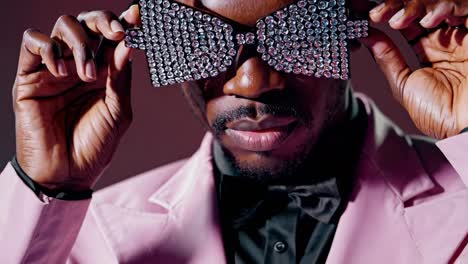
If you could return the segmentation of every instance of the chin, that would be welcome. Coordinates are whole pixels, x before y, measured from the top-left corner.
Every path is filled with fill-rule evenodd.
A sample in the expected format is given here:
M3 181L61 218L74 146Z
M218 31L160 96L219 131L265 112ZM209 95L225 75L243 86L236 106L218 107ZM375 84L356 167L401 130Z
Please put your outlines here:
M255 152L235 148L231 150L225 147L225 151L228 157L242 176L254 179L254 180L262 182L268 182L287 181L287 179L293 178L297 171L302 167L314 144L314 138L308 138L307 140L301 141L296 141L292 144L287 145L282 148L269 151Z
M252 154L250 158L246 160L241 157L234 162L241 176L253 179L256 181L266 183L281 182L289 180L287 179L292 179L303 163L306 155L302 154L298 155L300 157L292 157L289 159L279 159L262 153L260 154Z

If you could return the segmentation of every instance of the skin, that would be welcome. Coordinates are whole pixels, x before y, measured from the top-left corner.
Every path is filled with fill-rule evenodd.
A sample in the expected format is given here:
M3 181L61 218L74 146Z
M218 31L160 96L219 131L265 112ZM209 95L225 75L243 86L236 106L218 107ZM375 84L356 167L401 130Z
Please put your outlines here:
M132 113L130 102L131 59L132 51L123 45L124 27L139 24L138 8L133 6L119 17L107 11L93 11L83 13L77 17L63 16L59 18L50 37L35 29L26 30L22 43L18 71L13 89L13 97L16 122L17 159L24 171L38 183L50 189L71 190L83 190L92 187L109 163L121 138L131 123ZM255 55L245 49L233 69L219 78L197 83L184 83L183 89L189 102L199 117L211 130L219 116L242 107L250 107L249 118L262 118L262 109L277 106L298 113L298 126L293 135L281 147L265 153L248 151L239 148L221 131L215 131L217 137L238 163L252 171L262 172L267 168L273 177L280 175L288 167L313 151L313 147L322 134L327 134L335 126L345 121L346 98L344 84L340 81L282 74L274 71L268 67ZM371 52L387 79L395 97L408 111L413 120L425 134L439 138L445 138L456 134L463 128L468 126L468 62L466 28L439 29L429 33L419 30L423 25L415 27L415 19L402 31L409 40L417 39L413 47L420 60L426 67L414 71L410 70L398 49L388 37L380 31L374 30L362 42ZM251 25L259 18L274 11L291 2L284 0L265 1L261 6L252 1L238 0L221 1L205 0L200 2L186 1L188 5L196 5L243 24ZM98 40L97 36L102 36L105 40L98 52ZM389 15L384 15L378 22L387 22ZM447 1L440 1L434 4L435 8Z

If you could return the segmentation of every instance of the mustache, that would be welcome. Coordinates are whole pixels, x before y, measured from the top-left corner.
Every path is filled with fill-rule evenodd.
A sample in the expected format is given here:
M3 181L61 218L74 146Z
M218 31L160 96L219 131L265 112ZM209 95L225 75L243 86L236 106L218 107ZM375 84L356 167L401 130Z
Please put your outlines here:
M296 108L288 106L276 105L263 105L259 107L251 106L242 106L238 108L226 111L216 116L213 122L212 126L215 134L218 135L220 134L227 128L226 125L231 122L239 119L246 118L254 118L258 115L269 115L277 117L292 117L299 118L304 116L304 114Z

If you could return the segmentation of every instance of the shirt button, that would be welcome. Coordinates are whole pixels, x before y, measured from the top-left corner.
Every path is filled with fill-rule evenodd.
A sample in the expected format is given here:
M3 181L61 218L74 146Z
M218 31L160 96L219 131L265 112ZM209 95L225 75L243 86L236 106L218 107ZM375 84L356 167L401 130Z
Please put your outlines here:
M275 242L274 246L274 250L278 253L282 253L286 251L287 247L287 246L284 242L280 241L276 241L278 242Z

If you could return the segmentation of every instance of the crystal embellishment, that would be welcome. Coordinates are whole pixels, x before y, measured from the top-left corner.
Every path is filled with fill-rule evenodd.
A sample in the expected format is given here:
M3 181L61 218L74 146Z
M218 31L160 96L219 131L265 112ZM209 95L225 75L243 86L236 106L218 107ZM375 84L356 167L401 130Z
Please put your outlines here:
M145 50L153 86L157 87L218 76L232 66L237 54L237 48L241 45L256 45L256 49L262 59L277 71L288 73L345 80L349 79L349 53L347 47L348 40L368 36L368 22L364 20L358 21L351 21L346 18L345 0L300 0L258 21L252 32L236 32L232 26L221 19L190 7L168 0L139 0L142 27L127 29L125 41L128 47Z

